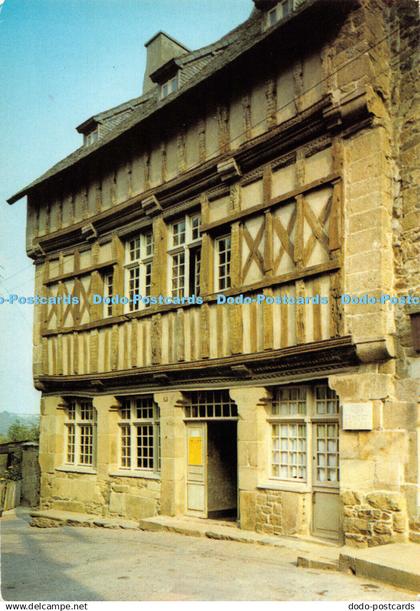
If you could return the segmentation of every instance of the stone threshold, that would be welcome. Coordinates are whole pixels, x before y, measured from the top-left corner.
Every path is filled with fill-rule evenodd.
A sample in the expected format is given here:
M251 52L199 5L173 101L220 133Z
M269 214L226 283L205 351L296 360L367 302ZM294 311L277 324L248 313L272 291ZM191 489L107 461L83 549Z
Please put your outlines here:
M267 545L282 549L287 549L296 553L297 557L296 563L298 567L349 572L357 576L364 577L399 588L420 592L420 566L418 562L419 548L416 543L397 543L362 549L345 546L339 547L332 543L296 536L272 536L240 529L235 522L182 516L178 517L157 516L136 521L119 518L106 518L95 515L77 513L55 510L37 510L30 513L32 519L31 526L42 527L72 526L132 529L153 532L168 532L190 536L252 544Z

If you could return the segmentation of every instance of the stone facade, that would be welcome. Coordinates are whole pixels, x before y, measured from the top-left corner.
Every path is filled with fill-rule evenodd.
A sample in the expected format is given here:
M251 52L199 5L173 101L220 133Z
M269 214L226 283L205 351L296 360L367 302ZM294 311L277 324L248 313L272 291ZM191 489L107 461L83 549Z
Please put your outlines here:
M307 535L310 534L310 516L307 504L311 502L309 494L289 492L274 490L260 490L257 496L257 509L256 531L269 534Z
M241 528L268 533L324 536L361 547L418 538L419 495L418 426L419 357L409 325L419 308L415 304L363 303L364 296L419 297L419 229L417 203L418 114L415 106L417 17L415 2L390 3L382 0L296 2L292 14L269 27L267 9L274 1L256 9L245 23L209 49L191 53L177 45L176 57L147 75L147 92L128 106L94 116L79 128L86 138L97 138L10 200L28 195L28 253L36 262L36 293L54 296L72 295L78 302L37 306L34 327L34 378L43 395L41 411L41 507L136 519L161 514L206 516L206 428L210 419L236 421L238 522ZM198 285L202 303L159 304L131 308L117 301L108 308L93 302L93 294L123 295L136 283L134 268L138 266L138 290L153 295L191 296ZM176 65L178 91L166 94ZM217 305L222 289L233 304ZM194 233L194 222L201 223L201 233ZM159 64L156 44L152 64ZM223 250L229 250L229 268Z
M404 496L398 493L388 491L363 494L359 492L348 492L343 492L344 516L344 527L346 544L358 547L365 547L394 542L406 542L408 525L406 503Z

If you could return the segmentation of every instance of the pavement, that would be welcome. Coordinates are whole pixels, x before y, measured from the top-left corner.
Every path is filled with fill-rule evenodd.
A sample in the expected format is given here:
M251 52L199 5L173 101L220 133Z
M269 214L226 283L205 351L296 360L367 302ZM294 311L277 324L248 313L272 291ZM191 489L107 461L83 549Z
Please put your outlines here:
M284 548L288 549L295 554L296 562L298 567L347 572L363 577L368 577L398 587L420 593L420 549L417 543L401 543L362 549L345 546L312 537L286 536L271 536L251 531L240 530L235 521L211 520L182 516L177 517L159 516L143 519L138 522L125 520L118 518L104 518L55 510L40 510L31 512L33 525L41 526L64 525L132 529L139 529L151 532L170 532L191 536Z
M158 531L133 529L128 523L124 528L111 521L101 527L63 526L59 528L34 528L29 525L31 519L27 510L20 508L6 513L0 521L1 543L1 589L4 600L39 601L60 601L167 600L171 601L192 600L251 600L294 601L298 600L331 601L412 601L416 600L415 594L351 574L312 568L304 568L296 566L296 547L284 538L284 544L273 546L269 544L251 545L231 539L215 538L205 535L187 537L172 531L164 530ZM214 534L223 526L234 538L235 526L214 524Z

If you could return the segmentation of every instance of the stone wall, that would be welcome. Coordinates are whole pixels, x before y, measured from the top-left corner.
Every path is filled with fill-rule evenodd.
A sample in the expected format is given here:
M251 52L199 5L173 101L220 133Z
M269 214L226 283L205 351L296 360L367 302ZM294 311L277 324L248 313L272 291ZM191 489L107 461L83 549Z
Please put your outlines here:
M109 511L109 515L114 516L123 516L132 519L140 519L160 514L160 494L161 484L159 480L155 480L139 478L112 477L112 481L110 481Z
M420 271L419 267L420 251L419 171L418 162L420 151L420 108L418 102L420 87L418 76L420 58L416 50L419 44L418 5L414 2L400 2L393 5L391 13L393 26L400 36L393 36L392 47L394 87L389 101L394 127L393 155L394 167L393 247L395 267L395 292L402 296L420 295ZM410 520L411 535L412 540L420 540L420 478L418 458L420 444L419 411L420 361L419 354L414 351L411 331L410 314L420 310L420 305L395 308L396 348L396 393L398 401L399 427L407 426L409 439L409 454L406 466L404 490L406 495Z
M160 512L160 481L151 479L136 477L118 477L110 476L106 481L99 481L95 475L65 472L59 471L55 476L44 478L41 506L44 509L53 509L98 515L105 517L123 517L129 519L140 519L156 515Z
M24 444L22 450L22 461L21 465L22 471L22 483L21 500L22 504L26 504L32 507L37 506L39 502L40 486L40 471L38 459L38 444Z
M346 491L341 494L344 507L344 514L343 527L346 544L357 547L367 547L391 543L407 541L407 535L408 521L405 497L401 494L388 491L379 491L366 494L358 492Z
M96 467L89 469L79 468L64 464L65 433L65 417L60 405L64 400L56 395L42 398L42 410L40 443L41 487L41 508L91 514L106 517L124 517L130 519L139 519L157 515L160 511L160 493L161 483L158 475L141 477L138 473L132 472L125 477L118 469L118 413L111 409L117 402L114 396L99 397L94 399L94 405L97 411L98 430Z
M309 534L309 523L310 517L308 509L310 506L310 493L298 493L266 489L262 489L258 491L256 499L256 532L279 535Z

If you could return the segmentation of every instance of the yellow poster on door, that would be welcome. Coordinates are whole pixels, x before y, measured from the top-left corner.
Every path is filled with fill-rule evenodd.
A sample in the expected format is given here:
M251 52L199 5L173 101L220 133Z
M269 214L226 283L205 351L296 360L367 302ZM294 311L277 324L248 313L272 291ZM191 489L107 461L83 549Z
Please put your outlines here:
M191 465L198 465L196 466L202 465L202 437L190 437L188 445L188 464Z

